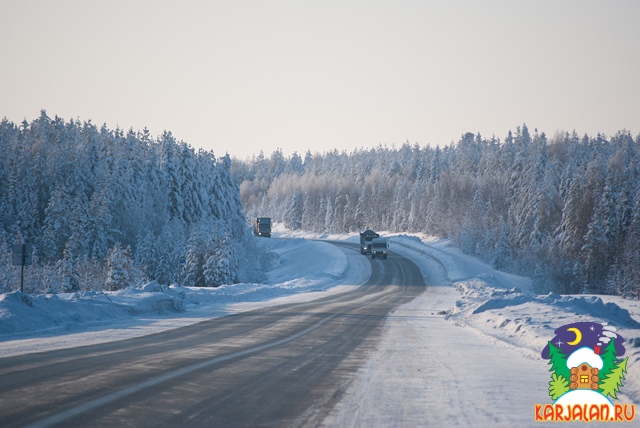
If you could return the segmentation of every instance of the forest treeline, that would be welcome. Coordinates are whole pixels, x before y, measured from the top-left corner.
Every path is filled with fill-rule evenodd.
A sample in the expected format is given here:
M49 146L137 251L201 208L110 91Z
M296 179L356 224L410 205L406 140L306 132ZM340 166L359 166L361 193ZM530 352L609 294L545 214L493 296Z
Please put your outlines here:
M540 293L606 293L640 297L640 135L635 138L625 130L609 138L603 135L579 137L576 133L558 133L551 138L536 130L532 134L525 125L509 133L504 140L466 133L458 142L442 148L424 147L407 143L398 148L380 147L348 153L335 151L286 157L278 149L268 157L261 153L249 161L234 160L232 169L240 180L242 204L248 216L270 216L290 228L321 232L352 232L367 229L397 232L420 232L450 239L466 253L478 256L499 269L534 277L534 289Z
M43 110L39 118L17 125L5 119L0 122L0 292L14 290L19 282L19 269L11 266L11 244L27 242L34 247L34 263L26 269L25 291L52 292L93 289L117 289L145 279L156 280L162 284L180 283L181 285L210 286L262 278L260 252L252 246L241 205L238 182L231 172L231 161L228 156L217 159L211 151L196 151L167 132L153 139L146 129L140 132L113 130L77 120L50 119Z

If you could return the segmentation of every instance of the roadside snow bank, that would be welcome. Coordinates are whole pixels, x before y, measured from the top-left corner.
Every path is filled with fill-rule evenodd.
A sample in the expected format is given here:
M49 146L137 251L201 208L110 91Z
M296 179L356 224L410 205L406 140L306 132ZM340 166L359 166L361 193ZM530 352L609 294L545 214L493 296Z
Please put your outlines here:
M497 427L534 426L534 405L551 402L547 389L550 378L548 362L540 355L547 342L553 339L555 329L572 322L587 321L613 325L626 340L626 356L630 356L624 383L618 396L620 403L640 403L640 329L640 302L609 296L562 296L555 294L536 296L531 290L532 279L497 271L478 259L462 253L447 241L424 236L408 236L378 232L390 239L390 257L398 253L413 260L420 268L427 284L426 292L411 302L401 306L387 318L379 346L349 386L343 398L324 422L323 426L360 426L375 427L398 426L488 426Z
M497 271L480 260L464 254L447 241L425 237L421 238L402 236L391 237L391 242L419 253L437 262L446 273L446 277L459 294L455 304L447 310L446 317L456 325L471 329L488 340L506 347L515 349L529 359L542 361L541 351L554 336L555 329L564 325L577 322L594 322L615 327L617 332L625 338L626 348L625 357L630 356L628 370L622 392L633 402L640 403L640 302L616 296L592 295L560 295L553 293L546 295L535 295L531 290L532 279Z
M414 258L422 256L428 260L432 270L439 270L430 274L428 268L423 268L423 276L433 275L442 279L438 285L444 285L443 281L453 286L458 297L447 309L446 317L456 325L473 329L476 333L509 347L513 347L529 358L541 359L540 354L548 340L552 339L556 328L573 322L588 321L615 326L628 343L626 355L631 356L630 363L637 359L637 364L630 365L628 379L633 377L638 391L636 398L640 403L640 301L630 300L617 296L568 295L562 296L554 293L539 296L532 292L532 279L496 270L475 257L464 254L449 241L421 234L409 235L380 231L381 236L389 238L391 254L395 251ZM288 231L277 224L276 229L280 236L297 237L309 239L326 239L359 242L358 233L343 235ZM625 383L625 393L630 390Z
M344 288L337 285L354 280L353 273L344 274L349 264L346 255L334 246L325 242L294 239L260 239L256 242L273 253L274 264L267 274L267 284L239 284L225 285L215 288L192 288L175 285L163 286L155 282L131 286L115 292L89 291L63 294L29 295L18 291L0 295L0 357L123 339L147 334L237 312L280 303L283 298L308 300L320 292L338 292ZM356 269L361 277L368 278L367 268L359 265Z

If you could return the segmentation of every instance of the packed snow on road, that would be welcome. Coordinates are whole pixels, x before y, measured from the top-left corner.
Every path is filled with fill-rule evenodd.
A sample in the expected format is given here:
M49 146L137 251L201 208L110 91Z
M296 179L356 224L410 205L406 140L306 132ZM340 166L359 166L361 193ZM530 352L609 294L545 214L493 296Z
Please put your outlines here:
M447 241L423 236L381 234L390 238L390 256L395 252L411 259L420 267L428 285L424 293L413 301L398 308L388 317L378 348L355 376L338 404L324 423L328 426L541 426L536 420L536 406L552 403L549 393L550 361L542 358L541 353L559 327L578 322L599 323L624 339L624 358L628 357L623 383L615 401L621 405L640 402L640 302L615 296L590 296L535 295L531 290L532 279L497 271L476 258L464 255ZM178 285L162 286L155 282L135 285L113 292L83 292L53 295L31 295L15 292L0 295L0 357L4 357L131 338L230 314L278 304L305 301L343 291L365 282L371 274L369 260L364 256L349 264L345 253L324 240L340 240L357 243L358 235L322 235L290 232L280 227L274 230L274 239L259 239L259 243L273 253L273 264L266 283L225 285L217 288L189 288Z

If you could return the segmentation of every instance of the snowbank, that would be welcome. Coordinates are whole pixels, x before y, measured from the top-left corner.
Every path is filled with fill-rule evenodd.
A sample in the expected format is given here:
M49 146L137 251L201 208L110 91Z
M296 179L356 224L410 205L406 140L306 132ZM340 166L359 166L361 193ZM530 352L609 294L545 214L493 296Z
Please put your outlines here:
M421 258L427 258L433 263L430 268L423 268L423 275L429 275L428 269L438 269L440 275L458 291L456 302L447 310L447 317L457 325L468 327L501 341L506 345L519 347L524 354L540 358L540 352L553 336L553 330L562 325L580 321L594 321L606 325L614 325L632 346L628 347L631 352L640 350L640 301L625 299L619 296L567 295L563 296L553 293L538 297L531 291L532 279L496 270L475 257L464 254L449 241L420 234L411 235L382 232L378 233L390 239L390 252L397 251L419 262ZM298 231L293 232L276 225L277 236L311 239L346 240L352 242L359 242L358 234L321 234Z
M275 264L267 274L268 281L263 284L240 284L226 285L216 288L189 288L176 285L162 286L155 282L132 286L113 292L85 292L61 294L33 295L15 292L0 295L0 357L130 338L233 313L295 300L309 300L317 296L339 291L367 279L370 272L366 264L358 266L355 272L345 272L348 265L345 254L325 242L294 239L263 239L257 239L258 244L274 253Z
M325 426L492 426L497 427L534 426L534 404L551 402L547 389L550 378L548 363L540 355L547 342L554 338L554 330L560 326L579 321L597 322L614 326L627 342L628 370L619 398L620 403L640 403L640 307L640 302L612 296L562 296L555 294L536 296L531 290L532 279L497 271L480 260L464 254L447 241L424 236L408 236L379 232L390 239L390 253L396 252L414 260L421 269L428 285L427 293L400 307L388 317L378 348L351 383L342 400L325 421Z
M447 241L428 237L411 237L399 235L391 238L391 242L413 251L435 261L445 273L447 279L457 292L458 297L453 306L447 309L445 317L457 326L466 328L498 345L516 350L528 359L541 360L540 352L554 336L554 330L563 325L581 321L594 322L615 327L617 332L625 338L626 354L630 362L622 392L623 400L640 403L640 302L616 296L592 295L560 295L552 293L537 297L531 290L532 279L498 271L480 260L464 254Z
M381 233L390 238L390 250L412 258L420 267L429 285L427 293L397 310L388 318L379 347L351 387L357 390L346 395L355 401L341 403L342 416L334 416L334 422L347 414L363 413L365 397L371 397L371 414L385 410L388 426L403 426L402 421L426 422L426 411L434 406L412 395L425 393L425 386L451 381L451 376L470 376L469 381L479 382L482 378L462 371L464 355L487 353L489 359L495 358L496 346L515 358L512 362L501 362L505 371L529 363L533 383L541 386L530 389L536 400L545 401L548 366L539 354L559 326L586 320L615 326L624 339L629 363L620 402L640 402L640 302L613 296L563 296L555 294L536 296L531 290L531 279L498 271L477 259L462 253L447 241L420 235L411 236ZM5 356L128 338L232 313L285 302L309 300L364 282L371 273L368 259L359 255L349 258L336 247L320 240L359 241L358 235L325 235L287 231L277 224L273 236L293 239L259 239L258 243L276 254L276 262L267 275L268 283L228 285L213 289L196 289L150 283L110 293L92 292L58 295L28 295L16 292L0 295L0 356ZM456 416L441 414L434 423L464 423L466 417L473 419L472 404L480 406L482 397L467 396L470 412ZM390 384L407 394L401 407L395 400L383 409L378 404ZM526 401L523 393L506 389L505 396L515 403ZM441 400L455 399L456 388L436 391ZM428 361L441 358L443 374L428 369ZM447 348L432 346L446 340ZM532 410L522 421L533 420ZM446 372L448 363L458 370ZM498 371L488 373L499 379Z

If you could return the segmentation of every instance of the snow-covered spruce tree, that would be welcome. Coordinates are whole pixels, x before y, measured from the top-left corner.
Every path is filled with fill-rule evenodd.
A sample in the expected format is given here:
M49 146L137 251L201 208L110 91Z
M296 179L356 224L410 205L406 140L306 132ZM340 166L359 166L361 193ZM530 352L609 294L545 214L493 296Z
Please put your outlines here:
M335 219L334 202L333 195L328 195L325 200L326 204L326 210L324 220L324 231L329 232L335 232Z
M532 287L533 291L537 294L548 294L553 288L553 282L550 276L549 270L544 266L539 264L535 267L532 279Z
M134 277L133 270L133 261L130 247L123 248L119 242L114 245L114 246L109 253L107 261L108 271L105 285L109 290L114 291L124 288L132 284L132 281Z
M287 209L284 214L284 221L286 227L292 230L297 230L301 228L304 210L303 199L301 192L295 191L289 200Z
M630 222L623 246L623 251L621 265L621 271L622 293L623 295L640 299L640 186L635 197L633 213L633 217Z
M355 214L356 196L356 192L352 192L346 195L347 198L343 217L344 219L342 228L345 233L358 229L355 225Z
M354 226L355 230L364 230L366 222L366 217L365 196L364 189L362 189L359 194L356 205L354 216Z
M344 215L347 204L347 196L344 194L338 194L335 199L334 203L333 226L333 232L343 233L345 232L343 228L345 224L345 219Z
M315 223L315 219L314 210L317 210L317 207L312 207L312 204L315 202L312 198L310 194L304 195L303 204L303 210L302 214L300 227L301 229L311 231L316 230Z
M203 287L207 285L204 273L205 266L205 261L207 257L207 249L205 246L205 239L203 231L196 229L195 228L189 239L185 259L185 263L183 271L183 280L181 285L195 287Z
M56 267L57 272L60 279L61 292L72 292L79 291L80 287L80 284L75 266L75 261L72 254L72 252L68 247L65 248L63 258L57 262ZM57 292L58 290L49 289L48 292Z
M593 291L604 285L613 261L617 259L620 272L629 272L633 264L629 239L640 181L640 135L634 140L626 130L609 139L602 135L580 137L575 133L558 133L548 140L544 132L532 131L524 124L501 141L495 137L488 139L469 133L463 135L458 143L436 148L405 144L398 148L379 147L367 150L360 149L348 154L335 151L306 157L301 169L298 157L284 158L281 151L268 158L247 165L243 170L242 199L248 213L256 208L272 210L272 216L284 220L282 201L290 200L295 190L301 192L305 202L303 228L313 227L318 231L360 231L364 228L401 232L416 231L448 238L464 246L465 250L489 261L496 258L497 253L508 250L509 258L503 269L541 278L557 291L568 292ZM499 243L504 225L508 239ZM353 215L342 208L354 204ZM475 197L482 195L482 203L476 204ZM296 182L297 186L283 186L288 182Z
M213 243L215 247L212 255L208 257L204 264L203 274L205 282L207 286L216 287L225 284L232 284L238 282L238 267L237 258L231 241L228 234L225 233L224 236L215 238Z
M604 283L606 279L608 271L608 267L604 262L608 257L607 247L609 247L604 228L604 220L601 215L602 211L596 211L589 227L585 240L585 244L582 249L582 257L587 281L584 291L589 293L601 293L604 289Z
M12 267L11 262L12 258L9 246L4 238L4 234L0 232L0 293L9 292L15 289L15 287L12 283Z
M509 238L508 234L507 225L503 223L502 229L499 240L497 244L496 254L492 262L493 267L499 270L503 270L509 267L512 262L512 255L509 244Z
M180 268L180 260L186 252L186 244L181 245L184 234L184 228L180 220L176 218L165 224L160 233L153 244L147 247L146 266L149 277L156 280L161 284L170 284L178 281L181 275Z
M245 228L238 182L230 171L230 160L227 156L217 159L211 152L195 150L183 142L177 141L169 131L154 140L146 129L140 132L113 130L77 120L66 122L60 118L50 119L44 111L37 119L17 126L6 120L0 121L0 233L14 237L19 231L37 252L28 273L36 278L42 277L64 258L65 247L71 251L83 286L105 285L107 255L117 241L123 249L129 246L149 277L163 283L175 282L179 278L181 258L185 257L188 240L193 230L204 224L222 221L230 232L230 239L235 243L244 242ZM37 291L47 291L43 281L39 281ZM84 280L96 274L101 276L89 282Z
M43 227L44 230L40 240L45 257L49 260L61 260L66 242L71 234L71 226L69 223L71 216L70 210L72 205L71 199L67 193L66 186L58 186L51 194L49 202L44 213L45 219Z
M462 223L460 233L460 248L467 254L484 254L479 250L485 246L484 240L486 227L484 223L485 219L484 213L485 209L484 201L481 190L477 189L474 194L473 202L469 210L465 216Z
M108 253L109 248L113 245L110 229L112 221L111 209L108 197L107 186L103 189L99 190L93 194L89 203L89 223L84 231L87 233L89 245L88 253L89 257L93 260L99 261L104 259Z

